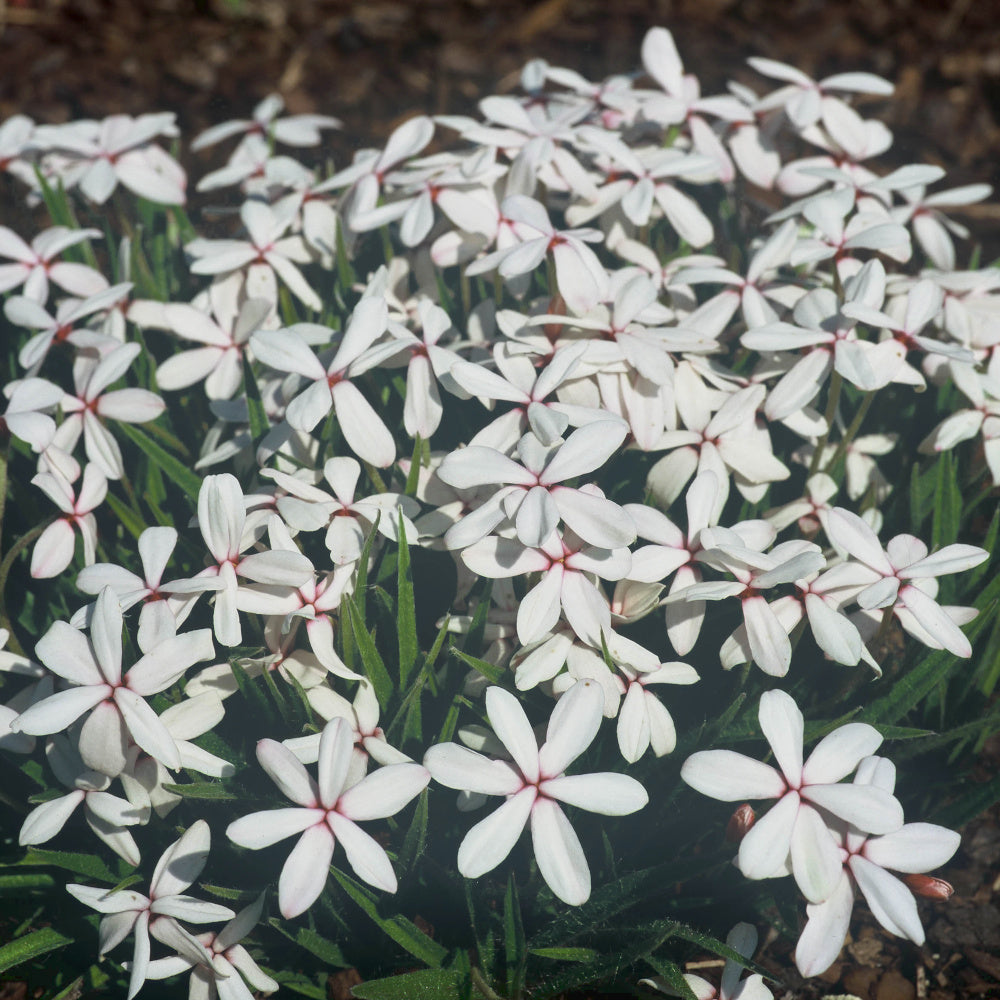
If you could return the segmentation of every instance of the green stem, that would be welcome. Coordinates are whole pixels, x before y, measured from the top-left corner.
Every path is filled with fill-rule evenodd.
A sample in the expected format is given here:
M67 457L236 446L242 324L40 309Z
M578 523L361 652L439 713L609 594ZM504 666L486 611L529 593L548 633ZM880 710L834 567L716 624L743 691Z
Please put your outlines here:
M848 448L861 426L874 400L874 392L867 392L864 397L852 421L838 445L830 462L826 467L827 470L833 468L840 459L845 455Z
M884 609L882 618L878 632L874 640L869 647L876 652L883 648L888 638L890 628L893 618L893 614L895 605L893 604Z
M810 477L818 471L829 437L838 406L844 379L835 370L832 375L826 410L824 416L827 429L823 435L817 443L808 471Z
M375 487L377 493L383 494L388 492L388 488L381 476L375 467L366 461L364 465L366 472Z
M50 519L38 525L19 538L0 563L0 626L6 628L10 634L8 641L8 648L13 652L19 655L26 655L15 635L7 610L5 596L6 583L14 562L21 552L40 536L43 532L56 519Z
M475 965L471 969L471 979L478 992L487 1000L503 1000L503 998L493 990L485 980L480 970Z

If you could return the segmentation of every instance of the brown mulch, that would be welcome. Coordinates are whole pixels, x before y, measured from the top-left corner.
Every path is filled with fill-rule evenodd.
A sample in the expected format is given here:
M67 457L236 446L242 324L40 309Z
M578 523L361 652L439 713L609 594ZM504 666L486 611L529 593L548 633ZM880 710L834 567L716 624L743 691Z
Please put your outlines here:
M468 113L484 94L513 88L522 64L536 55L596 78L638 67L640 38L652 24L672 29L687 68L701 77L704 93L718 93L730 77L764 90L770 85L744 66L747 55L760 55L789 62L815 76L855 69L872 70L896 82L896 97L866 109L887 121L897 137L886 163L936 162L948 171L948 186L1000 178L1000 15L990 0L467 0L0 0L0 120L20 111L44 122L174 109L185 137L228 117L246 115L258 99L278 90L292 112L323 112L342 118L346 129L331 139L332 156L343 166L354 148L380 142L394 125L415 112ZM788 984L788 1000L851 993L863 1000L985 1000L1000 997L1000 815L995 811L968 826L960 853L945 874L958 890L951 901L923 908L929 941L922 949L892 938L864 918L852 926L856 936L823 980L803 984L793 972L788 946L775 941L761 960ZM990 260L1000 254L1000 203L971 206L962 215ZM218 162L207 157L194 165L199 172Z

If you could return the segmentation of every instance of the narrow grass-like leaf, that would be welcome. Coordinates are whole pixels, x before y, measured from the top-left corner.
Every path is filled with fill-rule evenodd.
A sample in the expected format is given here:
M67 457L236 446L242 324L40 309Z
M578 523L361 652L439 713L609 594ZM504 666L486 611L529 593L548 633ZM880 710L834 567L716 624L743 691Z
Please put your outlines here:
M15 895L24 895L35 891L52 889L59 885L53 876L43 873L0 875L0 896Z
M307 997L311 1000L328 1000L328 992L326 986L327 973L321 973L316 979L324 985L313 982L300 973L269 969L263 970L282 986L295 993Z
M408 542L406 538L402 510L398 514L397 600L396 605L396 627L398 639L399 671L400 688L405 686L416 663L419 647L416 622L415 598Z
M426 787L418 798L415 811L398 856L398 867L405 872L410 871L423 854L426 846L428 817L428 793Z
M646 955L645 960L667 984L675 995L691 1000L697 1000L697 997L688 983L678 965L671 961L651 955Z
M351 625L354 640L361 658L363 668L372 685L379 702L383 709L388 704L394 689L393 683L371 634L367 628L362 614L351 595L345 595L342 606L346 609Z
M419 482L419 476L423 461L424 447L424 443L419 434L415 437L410 466L408 472L404 491L407 496L415 497Z
M951 451L945 451L940 454L937 461L932 522L932 547L936 549L956 541L960 530L962 506L962 495Z
M4 972L30 960L72 943L73 939L64 935L49 927L37 930L10 942L0 947L0 972Z
M141 517L110 492L106 494L105 500L125 529L137 540L146 527Z
M478 672L493 684L499 684L506 672L503 668L476 657L472 656L453 646L449 651L469 667Z
M459 997L460 975L455 969L427 969L376 980L370 980L353 987L351 991L352 995L359 1000L455 1000Z
M226 790L222 784L211 782L194 782L186 784L165 784L161 787L168 792L189 799L220 801L227 801L236 800L238 796Z
M600 955L598 951L589 948L559 947L530 949L529 953L534 956L557 961L582 962L591 962L597 959Z
M521 992L527 953L526 939L523 925L519 892L512 873L508 879L504 900L503 916L504 936L504 951L507 987L509 993L513 996L518 996Z
M439 968L443 963L447 955L447 949L424 933L411 921L401 915L383 917L378 913L375 893L360 884L335 868L331 870L335 878L348 895L380 928L389 937L424 964L433 968Z
M90 878L111 884L117 883L122 875L114 872L102 861L94 855L78 853L44 850L29 847L24 859L18 864L31 867L53 866Z
M243 386L247 404L250 433L255 444L259 442L266 434L270 428L270 424L263 403L257 381L253 373L249 359L244 354L243 361Z
M272 918L268 923L283 936L319 959L326 965L336 968L345 968L350 964L345 958L340 947L335 943L328 940L315 931L307 927L299 927L293 935L287 928L287 923L277 918Z
M1000 800L1000 776L996 776L985 784L974 786L957 799L928 817L931 822L953 828L957 828L985 812Z
M371 554L381 517L381 510L378 510L375 521L366 539L358 562L354 589L352 597L354 603L359 612L362 621L366 621L366 609L368 570L371 559Z
M139 447L148 458L159 466L166 476L184 491L196 504L202 483L202 478L192 471L176 457L172 455L135 426L121 421L116 428Z

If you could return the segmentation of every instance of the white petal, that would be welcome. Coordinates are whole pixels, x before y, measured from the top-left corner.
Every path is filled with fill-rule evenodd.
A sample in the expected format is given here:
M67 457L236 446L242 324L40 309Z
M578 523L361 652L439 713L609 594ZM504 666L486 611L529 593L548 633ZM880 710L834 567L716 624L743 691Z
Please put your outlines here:
M544 782L540 787L541 793L571 805L604 815L628 815L642 809L648 802L648 794L640 783L627 775L606 772L557 777Z
M533 848L540 872L550 888L558 898L571 905L581 905L590 897L591 879L589 868L577 835L557 803L549 799L538 798L531 812L531 828Z
M530 724L520 703L516 697L500 687L490 687L486 693L485 699L487 716L497 736L504 745L528 782L536 782L539 777L539 756L538 745Z
M507 857L522 833L536 799L537 791L530 785L511 797L490 815L471 828L460 845L457 862L460 873L468 878L477 878L491 871Z
M295 917L306 911L316 900L323 891L329 871L335 844L334 836L324 824L320 823L304 831L284 864L279 880L279 910L287 920Z

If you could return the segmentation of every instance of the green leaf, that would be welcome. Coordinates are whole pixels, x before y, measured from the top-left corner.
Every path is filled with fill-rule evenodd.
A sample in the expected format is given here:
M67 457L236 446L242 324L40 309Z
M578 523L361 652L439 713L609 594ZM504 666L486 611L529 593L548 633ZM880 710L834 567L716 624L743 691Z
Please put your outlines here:
M117 883L121 876L115 873L95 855L45 850L29 848L25 857L19 864L25 866L54 866L90 878L112 884Z
M125 529L137 540L146 527L141 517L110 492L106 494L105 499Z
M367 581L372 549L381 519L382 511L378 510L371 530L366 539L357 563L357 567L354 590L352 597L354 604L360 612L361 621L366 620Z
M408 543L405 536L405 530L402 509L398 514L397 600L396 605L396 627L398 639L399 673L400 689L405 686L417 660L419 646L417 633L415 599Z
M283 970L277 970L265 968L262 970L282 986L298 994L308 997L312 1000L327 1000L328 994L325 984L326 975L322 974L316 978L324 984L321 986L310 980L300 973Z
M73 943L73 939L58 932L51 928L41 928L0 947L0 972L4 972L16 966L66 945Z
M531 949L529 953L538 957L559 961L582 962L593 962L599 957L600 953L594 949L586 948L560 947Z
M935 489L935 480L936 468L932 466L922 473L919 463L915 463L910 470L909 498L910 512L910 526L913 531L918 531L926 518Z
M186 784L162 784L165 791L189 799L224 801L229 801L237 799L237 795L227 791L223 785L215 782L194 782Z
M261 396L257 380L253 373L250 361L244 353L243 360L243 386L248 409L249 428L252 440L256 443L260 441L270 429L270 425Z
M378 913L375 894L345 874L334 868L332 871L335 878L350 897L380 928L389 937L420 961L433 968L439 968L447 955L447 949L432 939L422 931L411 921L401 915L383 917Z
M934 813L928 820L937 824L954 828L962 825L985 812L1000 800L1000 775L983 784L974 786L960 797Z
M43 873L0 875L0 895L23 895L38 890L45 890L54 888L61 883L57 883L53 876Z
M676 995L683 997L687 1000L698 1000L678 965L674 962L651 955L646 955L645 960L667 984Z
M419 796L413 818L407 831L398 859L398 865L405 872L411 870L418 859L423 855L426 845L428 817L428 793L426 787Z
M962 593L970 594L975 592L981 579L990 569L993 561L991 557L962 575L960 582ZM994 512L985 536L979 544L985 550L995 555L997 547L998 532L1000 532L1000 506Z
M358 649L366 675L371 682L379 702L384 709L392 695L394 687L392 680L378 651L372 635L367 629L363 615L355 601L353 595L345 595L342 605L347 611L354 639Z
M509 877L504 899L503 920L507 988L510 995L517 996L521 990L526 957L526 940L523 926L519 893L512 873Z
M166 476L178 486L197 504L199 492L202 484L202 479L182 462L163 448L135 426L124 422L118 422L116 429L140 448L146 456L160 468Z
M452 645L451 651L457 658L495 684L499 684L506 672L503 668L468 654Z
M321 960L325 965L337 968L346 968L350 964L345 958L339 946L323 937L314 930L306 927L299 927L293 935L286 928L286 922L273 917L269 922L270 926L277 930L282 935Z
M945 545L955 542L958 537L961 523L962 497L952 453L947 450L939 455L937 463L932 520L932 546L935 550Z
M462 976L455 969L427 969L381 979L366 981L352 988L352 995L359 1000L458 1000Z

